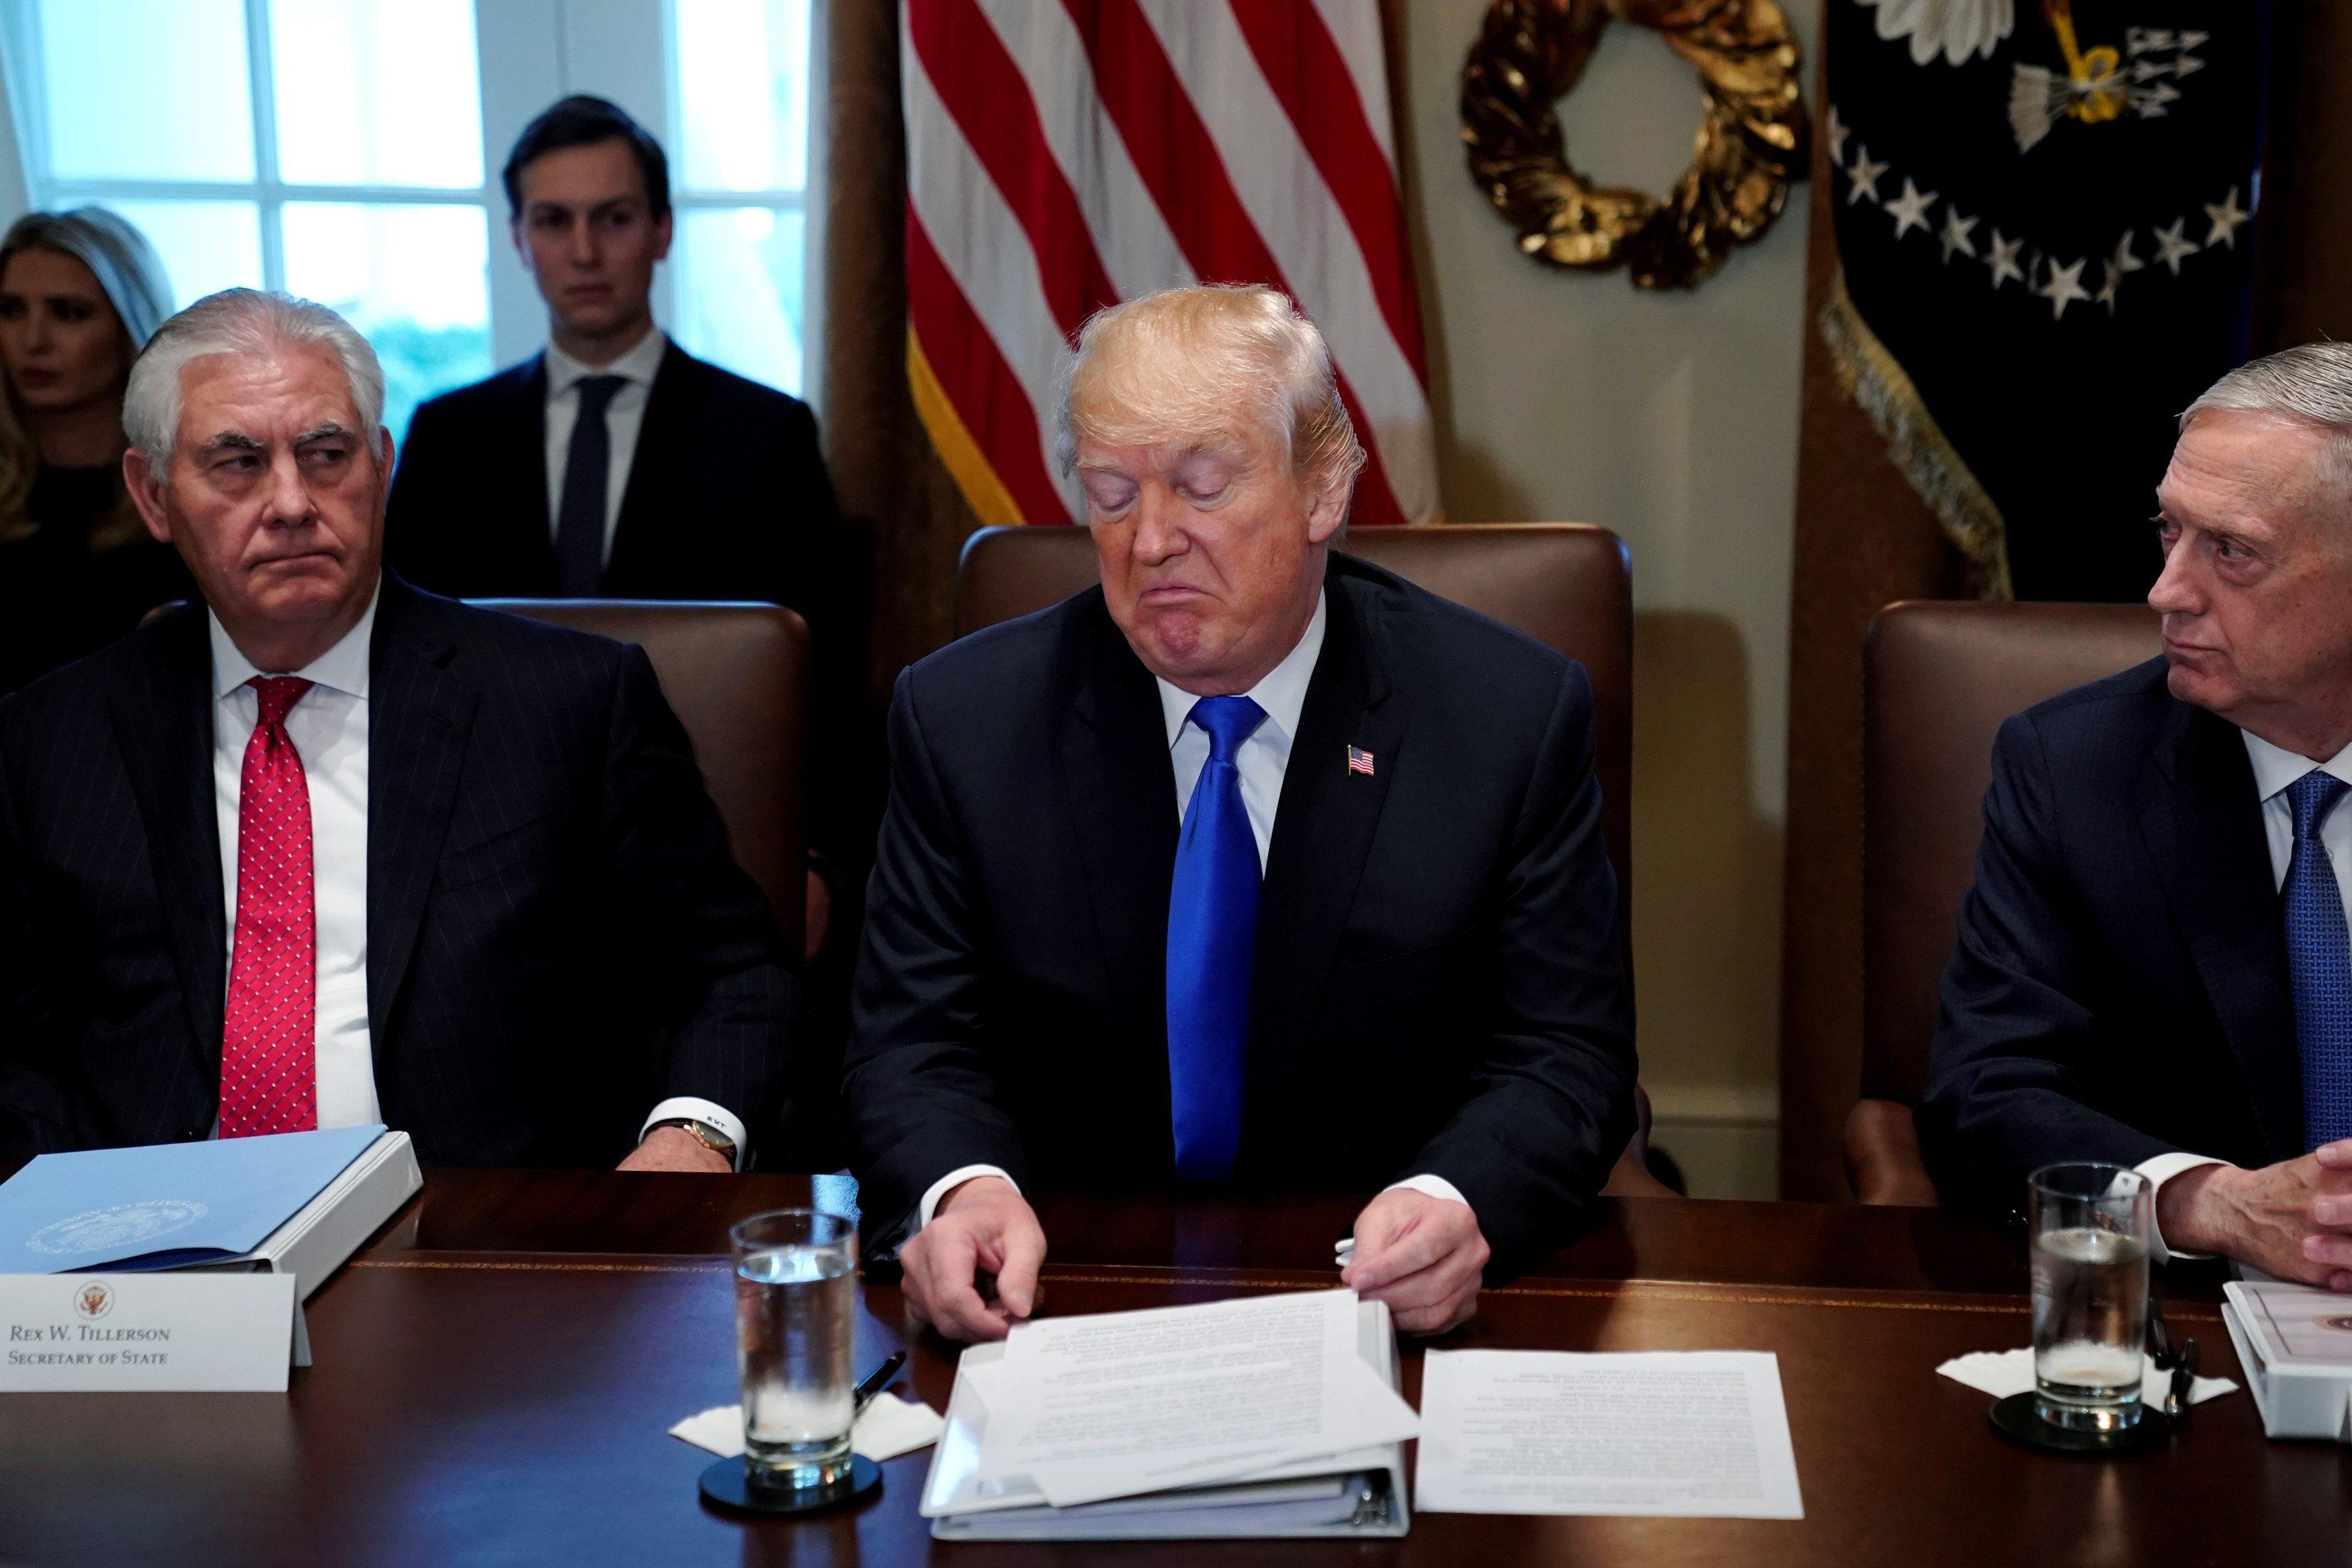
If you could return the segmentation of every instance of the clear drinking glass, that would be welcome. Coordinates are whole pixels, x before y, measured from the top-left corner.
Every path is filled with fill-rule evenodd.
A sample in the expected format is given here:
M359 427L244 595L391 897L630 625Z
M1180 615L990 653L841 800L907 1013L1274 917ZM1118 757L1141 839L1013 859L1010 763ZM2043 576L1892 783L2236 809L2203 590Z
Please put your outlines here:
M828 1489L847 1482L854 1417L852 1362L857 1233L851 1219L817 1210L786 1209L753 1216L730 1228L735 1267L738 1343L743 1395L747 1469L751 1485L772 1490Z
M2153 1218L2153 1186L2135 1170L2108 1164L2086 1162L2047 1166L2030 1177L2031 1273L2037 1416L2049 1424L2077 1430L2114 1432L2140 1419Z

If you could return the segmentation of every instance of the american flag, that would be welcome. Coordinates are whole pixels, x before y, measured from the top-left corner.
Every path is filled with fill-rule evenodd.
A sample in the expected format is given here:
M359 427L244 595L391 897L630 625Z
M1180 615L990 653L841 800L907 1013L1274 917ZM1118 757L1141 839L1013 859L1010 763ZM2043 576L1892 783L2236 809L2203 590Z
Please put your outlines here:
M1350 745L1347 748L1348 770L1351 773L1360 774L1369 777L1374 776L1374 758L1370 752Z
M987 524L1081 521L1082 497L1053 458L1055 381L1066 345L1094 308L1160 287L1200 281L1270 283L1286 289L1328 337L1342 393L1370 455L1350 514L1356 524L1438 520L1421 324L1399 195L1378 0L903 0L903 97L908 135L908 375L917 412L973 511Z

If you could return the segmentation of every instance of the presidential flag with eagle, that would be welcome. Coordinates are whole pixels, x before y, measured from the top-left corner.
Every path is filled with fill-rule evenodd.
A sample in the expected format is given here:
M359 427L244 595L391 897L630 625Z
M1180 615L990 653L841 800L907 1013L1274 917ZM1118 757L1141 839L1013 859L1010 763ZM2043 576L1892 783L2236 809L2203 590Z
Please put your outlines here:
M2257 204L2270 41L2268 0L1828 0L1825 117L1841 277L1820 322L1843 381L1887 438L1892 455L1961 550L1988 597L2116 601L2144 594L2158 565L2148 518L2181 407L2245 355L2252 215Z

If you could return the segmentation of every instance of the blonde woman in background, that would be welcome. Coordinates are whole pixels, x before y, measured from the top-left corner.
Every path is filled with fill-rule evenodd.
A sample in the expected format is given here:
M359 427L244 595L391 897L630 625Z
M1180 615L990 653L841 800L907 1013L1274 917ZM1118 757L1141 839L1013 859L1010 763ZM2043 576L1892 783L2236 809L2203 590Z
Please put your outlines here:
M66 214L27 214L0 236L0 694L13 691L130 632L151 608L191 591L175 552L148 535L128 498L121 475L123 392L131 365L171 305L168 280L151 246L135 228L109 211L89 206Z

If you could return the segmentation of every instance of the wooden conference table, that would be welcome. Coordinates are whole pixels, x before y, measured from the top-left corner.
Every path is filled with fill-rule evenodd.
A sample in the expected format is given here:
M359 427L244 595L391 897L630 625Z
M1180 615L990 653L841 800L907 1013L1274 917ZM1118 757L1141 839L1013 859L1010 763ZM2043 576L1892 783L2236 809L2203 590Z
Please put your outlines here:
M702 1507L694 1482L709 1457L665 1434L679 1416L736 1399L725 1228L744 1214L809 1201L809 1178L445 1171L309 1304L316 1364L280 1396L0 1396L0 1564L598 1564L1203 1563L1247 1565L1776 1564L2343 1563L2352 1560L2352 1449L2267 1441L2243 1392L2201 1406L2167 1452L2092 1462L2029 1455L1990 1433L1985 1397L1933 1373L1951 1354L2025 1343L2029 1322L2020 1243L1928 1210L1629 1199L1586 1239L1485 1300L1448 1346L1584 1349L1753 1348L1779 1354L1807 1517L1795 1521L1416 1515L1404 1541L939 1546L915 1511L928 1449L887 1463L883 1495L856 1510L790 1522L744 1522ZM1095 1312L1333 1284L1329 1249L1357 1207L1342 1197L1248 1201L1049 1202L1046 1311ZM858 1330L860 1372L902 1343L915 1352L901 1390L943 1408L953 1377L952 1348L906 1332L898 1290L867 1282ZM2173 1289L2172 1325L2200 1339L2207 1372L2239 1376L2210 1284ZM854 1187L816 1178L827 1207L853 1200ZM1418 1352L1407 1347L1407 1394L1418 1398Z

